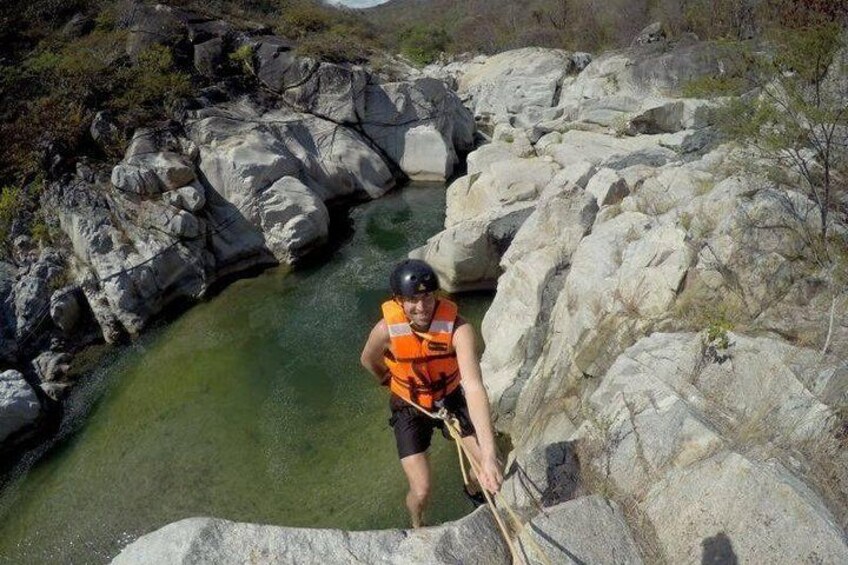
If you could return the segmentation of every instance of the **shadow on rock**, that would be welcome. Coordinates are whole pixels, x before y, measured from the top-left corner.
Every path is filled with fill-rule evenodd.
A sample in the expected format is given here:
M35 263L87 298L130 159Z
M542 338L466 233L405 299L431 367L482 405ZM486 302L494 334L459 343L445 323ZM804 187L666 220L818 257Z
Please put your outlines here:
M738 560L729 537L724 532L720 532L713 537L705 538L701 543L703 550L701 565L738 565Z

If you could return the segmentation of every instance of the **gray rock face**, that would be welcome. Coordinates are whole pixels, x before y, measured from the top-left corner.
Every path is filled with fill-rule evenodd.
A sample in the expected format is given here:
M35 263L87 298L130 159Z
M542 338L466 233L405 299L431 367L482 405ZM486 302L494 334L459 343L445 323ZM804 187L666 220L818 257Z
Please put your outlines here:
M665 482L659 484L649 494L645 510L649 520L663 526L656 528L660 542L670 559L677 562L689 562L707 559L716 554L715 536L723 535L724 552L733 554L739 562L797 563L806 562L839 563L848 559L848 548L844 530L810 490L779 463L755 463L735 453L712 458L692 468L671 473ZM700 544L692 543L693 540L702 540Z
M181 239L180 230L191 230L189 224L170 223L181 212L156 199L140 201L104 187L80 183L66 185L57 184L50 187L43 199L43 206L55 216L72 243L74 255L85 266L81 274L83 292L107 340L116 340L122 331L134 333L140 330L151 316L159 312L163 305L176 296L199 297L209 282L208 266L211 260L203 254L200 242Z
M0 443L5 442L10 436L27 428L35 423L41 414L41 405L33 390L20 373L13 370L8 370L0 373Z
M163 45L170 46L176 44L184 34L183 24L188 14L170 7L159 4L152 6L138 5L134 7L127 40L127 54L136 59L140 53L154 45Z
M482 331L487 348L481 361L490 398L497 411L498 426L503 427L510 419L522 385L541 351L548 328L548 320L554 297L561 287L564 273L570 264L572 255L582 239L590 230L594 222L597 206L593 198L573 187L562 193L543 200L520 229L502 260L505 271L498 281L498 291L483 322ZM502 320L510 320L508 328L503 325Z
M42 382L51 382L63 379L68 372L73 358L70 354L59 352L46 351L37 356L32 362L33 370Z
M19 273L14 290L14 310L16 314L16 335L19 340L29 340L36 336L37 327L49 313L50 303L50 286L53 281L62 278L65 269L62 258L55 251L45 250L41 255L36 263L24 268L22 273Z
M117 145L121 139L121 134L116 124L112 121L111 116L108 111L98 111L93 120L89 130L92 137L97 144L102 148L111 148Z
M162 196L166 202L172 206L179 208L192 213L196 213L206 205L205 189L202 184L196 182L191 184L166 193Z
M171 152L158 152L156 153L136 153L115 167L112 174L112 184L121 192L136 194L140 196L150 196L185 186L195 180L195 171L190 161L181 155Z
M584 563L627 564L639 564L643 562L626 522L622 512L616 504L597 496L587 496L546 509L545 514L534 518L520 536L527 555L533 559L532 563L547 562L579 565ZM547 557L548 561L544 561L534 554L534 547L539 547ZM527 542L528 537L533 537L535 545Z
M439 80L424 78L410 83L396 83L381 85L370 85L365 89L364 106L361 120L365 133L411 178L417 180L445 180L450 176L458 160L457 151L469 151L473 145L473 137L475 128L473 116L462 105L457 97Z
M456 522L437 527L417 530L389 530L370 532L345 532L338 530L302 529L236 523L210 518L193 518L174 523L143 537L126 547L112 562L117 565L140 564L168 564L206 562L244 562L252 560L277 564L344 564L352 562L407 564L436 564L463 563L484 565L509 564L509 553L488 510L482 508L473 514Z
M520 114L523 109L531 107L548 108L556 106L559 101L557 97L565 77L572 68L571 54L564 51L535 48L526 48L502 53L490 58L480 67L469 70L460 80L459 92L471 98L471 107L475 115L480 119L494 123L506 121L507 114Z
M633 45L644 45L665 40L666 35L661 22L654 22L643 29L632 42Z

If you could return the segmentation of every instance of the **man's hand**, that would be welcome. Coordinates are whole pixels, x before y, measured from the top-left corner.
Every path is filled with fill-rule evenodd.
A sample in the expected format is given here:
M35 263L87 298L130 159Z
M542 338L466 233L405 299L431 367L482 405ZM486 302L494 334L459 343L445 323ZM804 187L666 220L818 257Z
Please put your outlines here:
M503 477L500 469L500 465L494 455L489 456L483 456L481 463L481 467L478 479L482 487L491 493L495 493L499 491L503 481Z

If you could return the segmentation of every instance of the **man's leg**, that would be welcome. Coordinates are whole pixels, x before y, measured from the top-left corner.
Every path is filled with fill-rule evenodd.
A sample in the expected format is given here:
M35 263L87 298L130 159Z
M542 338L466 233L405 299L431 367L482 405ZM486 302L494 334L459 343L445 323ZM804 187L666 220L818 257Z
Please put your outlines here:
M406 499L406 505L409 510L413 529L423 526L424 512L430 495L430 468L428 454L424 452L408 456L401 459L401 463L409 483L409 489Z

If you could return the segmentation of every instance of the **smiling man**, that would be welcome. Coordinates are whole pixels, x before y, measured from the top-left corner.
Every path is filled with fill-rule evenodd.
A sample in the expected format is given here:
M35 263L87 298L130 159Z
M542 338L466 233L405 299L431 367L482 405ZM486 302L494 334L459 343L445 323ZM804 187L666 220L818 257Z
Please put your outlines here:
M441 427L442 423L423 414L410 403L432 412L444 407L460 421L462 441L481 467L480 484L489 491L496 492L502 483L502 475L497 460L488 402L477 357L474 329L458 315L456 303L436 296L439 286L436 274L427 263L417 260L404 260L391 273L390 284L393 297L382 305L383 318L372 329L361 356L362 365L391 391L391 420L401 464L409 483L406 501L413 527L421 527L431 488L429 461L427 454L434 428Z

